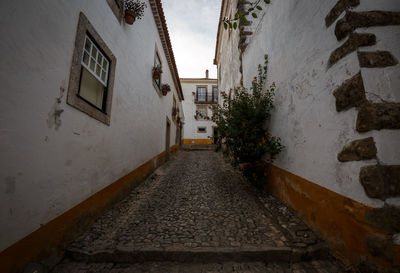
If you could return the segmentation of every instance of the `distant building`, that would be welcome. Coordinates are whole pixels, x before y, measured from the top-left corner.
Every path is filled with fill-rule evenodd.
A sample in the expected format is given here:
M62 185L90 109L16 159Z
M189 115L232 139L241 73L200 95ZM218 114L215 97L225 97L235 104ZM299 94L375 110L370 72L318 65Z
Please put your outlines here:
M219 100L219 93L217 83L217 79L210 79L208 75L208 71L207 69L205 78L182 78L180 79L185 99L182 103L185 118L184 129L183 144L193 145L212 144L214 141L214 137L216 133L216 124L210 120L212 116L211 106L218 104Z
M23 0L2 2L0 8L2 42L0 46L2 56L0 77L2 84L0 96L0 135L1 143L0 164L0 179L5 188L0 191L0 272L21 272L26 263L43 257L63 246L112 204L164 162L170 154L179 148L184 117L181 103L183 96L166 23L160 0L142 0L147 4L143 18L130 25L125 22L122 0L54 1L38 1ZM157 64L162 67L161 77L153 79L153 69ZM163 91L165 83L169 85L170 92Z

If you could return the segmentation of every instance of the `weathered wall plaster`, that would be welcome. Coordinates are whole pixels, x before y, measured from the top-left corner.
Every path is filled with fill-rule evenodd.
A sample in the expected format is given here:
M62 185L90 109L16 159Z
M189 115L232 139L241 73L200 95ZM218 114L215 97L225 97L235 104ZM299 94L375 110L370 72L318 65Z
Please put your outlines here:
M379 146L390 146L395 150L400 151L399 139L400 133L391 130L373 131L362 134L357 133L355 129L356 110L352 109L338 113L335 109L335 102L332 92L346 80L357 74L361 70L364 80L365 90L367 98L381 96L379 92L385 92L385 97L397 103L398 93L396 85L400 78L400 69L399 65L381 69L360 68L356 52L350 54L328 69L328 61L331 53L346 41L338 42L334 34L334 24L328 28L322 23L325 17L337 1L324 0L317 3L308 3L296 1L272 1L257 27L253 26L254 32L243 55L244 86L249 86L257 68L257 64L262 62L263 55L268 53L270 62L268 80L277 84L276 97L276 107L269 125L273 134L282 137L286 149L276 160L276 165L280 167L352 199L374 207L382 206L383 202L367 197L358 180L360 167L369 163L348 162L344 164L337 161L337 155L347 143L353 140L373 136L377 146L379 161L383 164L400 163L400 153L381 151ZM361 29L356 31L375 34L377 38L377 45L361 49L371 51L378 50L388 50L398 59L400 55L399 49L393 45L400 43L400 29L397 25L388 27ZM353 11L373 10L400 10L394 1L385 1L373 4L369 1L363 1ZM385 77L379 77L383 73Z
M143 19L135 22L133 26L119 23L106 1L26 1L0 2L0 34L7 39L0 40L0 47L3 57L0 66L0 78L2 85L0 96L0 123L1 161L0 178L2 189L0 193L0 251L9 246L141 165L165 150L166 116L171 120L172 96L178 97L149 4ZM114 54L117 60L110 126L105 125L82 112L66 104L66 93L63 97L59 90L67 90L79 12L83 12ZM158 94L152 84L151 72L156 44L160 53L164 69L162 81L170 84L172 91L165 97ZM171 147L174 143L176 129L175 123L171 123Z
M281 137L285 148L271 168L280 170L268 178L275 194L294 208L330 243L332 248L340 251L356 264L367 256L384 266L400 266L387 256L379 256L376 252L376 241L365 235L388 233L391 239L398 230L398 224L389 231L383 225L398 221L400 202L397 174L400 163L399 97L400 67L398 63L400 52L399 2L395 0L376 1L366 0L324 0L315 2L292 1L273 1L260 12L257 19L248 17L252 24L244 26L228 35L228 31L219 30L215 61L219 69L219 84L227 90L238 83L232 83L231 76L241 72L244 86L249 87L253 78L257 73L257 64L262 64L265 54L269 56L267 86L273 82L277 85L275 103L276 107L267 125L273 134ZM323 222L329 220L322 217L326 212L323 206L312 206L312 199L325 202L329 199L329 192L333 192L336 197L359 204L382 220L377 224L371 224L364 212L343 218L339 228L348 227L346 234ZM332 219L340 218L341 211L348 209L339 203L337 207L332 205ZM236 41L231 37L241 37L241 41L235 45L242 50L242 54L228 50ZM223 6L237 6L236 1L223 1ZM318 197L314 196L317 187L322 194ZM390 247L396 249L398 258L398 248L393 241ZM334 243L342 240L344 245L339 247ZM351 239L359 233L364 235L355 240ZM362 227L353 223L358 218ZM346 27L346 22L350 22L350 32ZM349 7L352 12L345 14ZM369 143L360 143L368 139ZM388 248L382 244L378 247ZM229 15L223 12L222 17Z

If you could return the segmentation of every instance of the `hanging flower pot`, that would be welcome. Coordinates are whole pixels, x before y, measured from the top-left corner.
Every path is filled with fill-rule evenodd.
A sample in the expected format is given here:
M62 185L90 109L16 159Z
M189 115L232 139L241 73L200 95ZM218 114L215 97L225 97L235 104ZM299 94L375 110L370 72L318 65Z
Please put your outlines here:
M129 10L125 10L125 22L130 25L131 25L135 22L136 18L137 15L135 11Z
M163 84L161 87L161 91L164 96L168 95L167 94L171 89L169 85L170 84ZM154 76L154 71L153 74Z
M140 0L125 0L124 4L125 10L125 19L126 23L132 25L135 21L136 19L140 19L142 18L144 14L144 10L147 6L145 2L141 2Z
M153 67L152 74L154 80L158 80L160 78L162 71L161 66L157 65L156 67Z

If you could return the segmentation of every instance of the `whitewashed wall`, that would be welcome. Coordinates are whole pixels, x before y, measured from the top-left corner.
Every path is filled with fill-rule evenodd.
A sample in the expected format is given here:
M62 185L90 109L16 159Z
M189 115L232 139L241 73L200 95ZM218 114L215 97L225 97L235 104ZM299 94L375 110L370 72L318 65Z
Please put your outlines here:
M328 29L325 25L325 18L337 0L305 1L287 0L289 1L272 1L260 16L261 20L256 20L250 29L254 32L248 40L249 44L243 55L243 77L245 86L250 86L252 77L256 75L257 65L263 62L264 55L268 53L270 62L268 78L269 84L275 82L277 86L276 95L276 107L269 125L273 134L281 137L286 148L278 157L275 165L352 199L371 206L378 207L383 205L382 201L367 197L359 181L360 166L376 164L376 160L341 163L337 160L337 155L347 143L355 139L373 136L378 150L378 158L382 164L400 164L400 132L396 130L373 131L361 134L357 132L355 128L357 113L355 108L338 113L335 108L335 98L332 93L338 86L361 70L368 99L379 102L379 97L390 101L399 102L400 66L375 69L360 68L356 53L352 53L328 69L327 62L332 52L345 41L338 42L334 34L334 23ZM400 61L400 29L397 25L390 27L361 29L356 31L376 34L378 44L365 50L388 50ZM366 0L353 10L359 11L370 10L383 10L400 11L399 0L372 1ZM233 68L225 68L221 76L220 84L226 89L232 85L230 78L224 80L224 75L231 73L236 76L237 70L233 62ZM224 44L220 63L228 62L235 56L228 50L224 50L229 46ZM388 203L399 204L399 200L393 199L387 200Z
M212 92L212 86L218 85L216 80L214 84L207 84L201 81L200 79L198 83L187 83L183 80L181 83L184 96L184 101L182 103L185 118L184 129L184 139L210 139L213 135L213 126L217 126L214 122L206 120L195 119L196 111L195 96L192 92L196 93L196 87L199 85L203 86L207 86L208 93ZM198 133L198 127L206 127L207 133ZM204 105L207 106L208 116L211 117L213 112L209 109L208 105Z
M172 93L178 98L167 63L149 4L143 19L135 22L132 26L119 23L105 0L82 0L36 1L0 1L0 48L2 55L0 66L0 79L2 83L0 95L0 141L1 145L0 162L0 251L4 249L64 212L133 170L165 150L166 116L171 120L171 147L174 143L176 129L171 117ZM101 123L78 110L66 104L66 98L78 18L81 10L117 58L110 127ZM169 83L173 91L164 97L157 94L152 84L151 73L156 43L164 65L163 83ZM61 96L61 125L57 130L51 117L57 100Z
M229 93L230 89L240 86L240 80L241 76L240 71L240 62L239 58L240 52L238 46L239 40L240 38L238 30L223 30L223 27L220 31L220 38L222 46L219 47L217 55L222 57L218 61L217 70L218 68L218 82L219 90ZM235 15L237 4L237 0L230 1L225 1L225 5L222 7L227 16L231 15L231 17Z

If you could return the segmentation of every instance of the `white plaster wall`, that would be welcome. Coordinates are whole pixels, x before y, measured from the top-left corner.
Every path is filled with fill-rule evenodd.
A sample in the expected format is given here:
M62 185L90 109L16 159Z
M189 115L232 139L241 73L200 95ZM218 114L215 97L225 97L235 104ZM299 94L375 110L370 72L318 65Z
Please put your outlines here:
M0 139L1 147L0 160L1 164L0 175L0 251L4 249L123 176L165 150L166 117L171 120L172 94L178 98L157 31L149 3L143 19L136 21L133 25L119 24L105 0L82 0L36 1L1 1L0 6L0 48L2 55L0 66L0 79L2 83L0 95ZM60 94L60 89L67 90L78 20L80 10L84 13L116 57L117 61L110 127L105 125L74 108L66 104L66 90L61 99L61 126L57 131L49 116ZM155 43L157 45L164 65L163 82L170 84L172 91L165 97L158 95L152 85L151 70L154 60ZM171 121L171 145L175 144L175 124Z
M249 44L243 56L243 71L244 85L248 87L251 83L252 77L256 75L257 65L263 62L264 55L269 54L269 65L268 84L275 82L277 86L276 95L276 106L269 124L273 134L281 137L286 148L278 157L275 164L284 169L352 199L371 206L378 207L383 205L382 201L368 198L359 181L360 166L376 164L376 160L342 163L337 160L337 155L347 142L373 135L377 146L379 161L384 164L400 164L400 132L396 130L388 130L374 131L362 134L357 133L355 129L357 113L354 108L340 113L336 112L333 91L345 81L360 71L359 63L355 52L349 55L328 69L327 62L331 53L345 41L338 42L334 34L335 23L326 29L325 18L331 8L336 4L337 0L305 1L287 0L289 1L272 1L258 25L253 27L254 33L249 40ZM399 102L400 65L381 69L361 69L368 98L375 101L385 100ZM356 31L377 34L377 46L359 49L369 51L378 50L389 50L399 61L400 27L388 27L361 29ZM384 1L361 1L361 5L354 10L400 10L398 0L386 0ZM390 199L393 204L399 201ZM224 56L225 60L232 57Z
M204 86L206 85L209 95L212 91L212 86L218 85L216 80L214 84L207 84L200 81L197 83L185 83L185 81L181 81L182 88L185 100L182 103L184 113L185 117L184 130L184 139L210 139L213 135L213 127L217 125L211 121L198 119L198 120L195 119L196 111L195 96L192 92L196 93L196 87L199 85ZM206 127L207 133L198 133L198 127ZM208 112L208 117L212 117L212 112L206 104Z
M224 30L222 27L221 32L221 36L220 38L222 46L219 47L218 58L218 82L219 90L224 92L229 93L230 89L240 86L241 73L240 72L240 62L239 58L240 52L238 46L239 40L240 38L238 30ZM231 14L235 15L237 4L237 0L227 1L223 8L225 13L223 17L227 17Z

